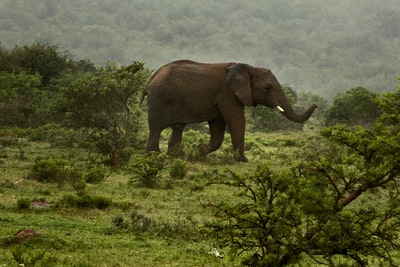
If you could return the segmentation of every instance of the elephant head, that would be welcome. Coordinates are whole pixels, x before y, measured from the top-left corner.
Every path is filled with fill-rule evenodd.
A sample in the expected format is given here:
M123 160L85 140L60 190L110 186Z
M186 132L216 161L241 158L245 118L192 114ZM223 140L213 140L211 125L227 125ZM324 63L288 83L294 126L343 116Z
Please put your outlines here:
M238 63L226 68L228 88L232 90L241 102L246 106L255 106L258 104L268 106L272 108L276 108L288 119L295 122L303 122L308 120L317 106L314 104L309 107L303 114L296 114L277 79L269 69L254 67L246 64Z

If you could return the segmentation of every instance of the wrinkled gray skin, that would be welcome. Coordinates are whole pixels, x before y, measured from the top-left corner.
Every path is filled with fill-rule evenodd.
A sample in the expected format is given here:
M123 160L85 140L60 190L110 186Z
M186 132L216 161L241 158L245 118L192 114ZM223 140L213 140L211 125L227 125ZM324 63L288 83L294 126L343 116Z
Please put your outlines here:
M287 119L297 122L304 122L310 117L317 105L313 105L302 114L295 114L280 84L270 70L239 63L204 64L186 60L182 60L169 63L157 70L150 80L147 93L148 101L148 121L150 133L146 151L159 151L159 142L161 131L168 127L172 127L172 132L168 145L168 152L181 142L183 130L186 124L208 121L210 133L210 143L199 146L201 153L205 155L218 149L223 142L226 126L228 126L232 141L234 152L234 156L237 161L248 161L244 154L245 119L244 110L245 106L261 104L278 109Z

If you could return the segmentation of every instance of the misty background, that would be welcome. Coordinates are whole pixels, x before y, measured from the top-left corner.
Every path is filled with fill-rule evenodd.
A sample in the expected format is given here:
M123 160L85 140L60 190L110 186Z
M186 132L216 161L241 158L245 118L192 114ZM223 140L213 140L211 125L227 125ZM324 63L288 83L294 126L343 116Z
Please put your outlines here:
M36 42L58 46L62 50L66 50L78 59L88 59L99 66L111 60L125 66L135 61L144 61L145 66L153 70L170 61L178 59L189 59L205 62L217 62L234 61L270 68L282 83L290 85L297 91L312 92L331 100L338 92L361 86L377 92L394 91L398 85L397 77L400 73L400 2L396 0L254 0L250 1L236 0L204 0L200 1L178 0L137 0L133 1L85 0L0 0L0 45L8 49Z

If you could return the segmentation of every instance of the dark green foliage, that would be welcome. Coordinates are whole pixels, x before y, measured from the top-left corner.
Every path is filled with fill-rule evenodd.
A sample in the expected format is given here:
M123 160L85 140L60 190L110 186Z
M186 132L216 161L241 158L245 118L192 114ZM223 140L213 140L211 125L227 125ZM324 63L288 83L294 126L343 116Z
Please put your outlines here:
M167 156L164 154L154 153L150 153L149 155L136 157L133 162L129 168L129 172L132 176L129 181L129 184L137 184L144 187L152 188L156 187L159 181L160 175L162 170L165 169L167 162Z
M80 62L74 63L67 52L60 52L57 47L45 44L34 43L30 46L16 47L12 50L0 49L0 62L2 62L0 69L0 102L0 116L0 124L22 127L37 127L47 123L54 122L60 123L64 121L64 110L60 109L61 96L59 92L61 86L69 83L73 73L83 71L80 66Z
M19 198L17 201L17 208L20 209L28 209L31 205L31 200L27 198Z
M26 178L31 179L41 182L47 182L58 183L59 185L70 184L76 191L78 195L82 196L86 194L85 190L87 183L98 183L104 180L106 176L106 168L98 166L94 167L89 166L87 167L81 167L79 168L70 162L66 160L60 159L38 159L32 167Z
M31 44L33 45L18 47L18 46L11 50L0 53L3 63L0 68L1 71L5 71L9 73L27 73L32 75L39 74L42 80L42 85L47 85L51 79L60 77L60 76L66 69L71 67L71 62L70 55L65 52L60 52L58 46L36 43Z
M31 179L41 182L54 182L62 184L68 181L73 181L81 178L82 174L76 169L72 167L68 161L61 159L38 159L32 167L30 172L26 178Z
M335 98L332 106L327 110L326 117L326 125L333 125L338 123L345 124L349 126L355 125L370 126L374 123L381 113L376 102L377 94L366 89L361 87L357 87L349 90L343 93L339 93Z
M59 205L64 206L66 206L76 208L90 208L105 209L109 207L112 203L112 199L104 196L93 196L86 194L81 195L81 196L68 194L63 197L59 204Z

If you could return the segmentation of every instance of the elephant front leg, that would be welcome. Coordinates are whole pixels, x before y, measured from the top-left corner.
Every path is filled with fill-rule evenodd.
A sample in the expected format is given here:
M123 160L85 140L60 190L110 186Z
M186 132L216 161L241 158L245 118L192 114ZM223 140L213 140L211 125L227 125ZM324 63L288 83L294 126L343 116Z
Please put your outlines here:
M218 118L214 120L208 121L210 133L210 139L209 144L205 145L200 145L200 153L204 156L218 149L221 145L223 141L226 127L226 125L225 121L221 118Z
M229 129L231 136L234 153L234 157L235 161L248 162L248 160L246 156L245 158L244 151L244 147L245 125L245 119L244 114L239 114L241 115L232 116L229 121L228 124Z

